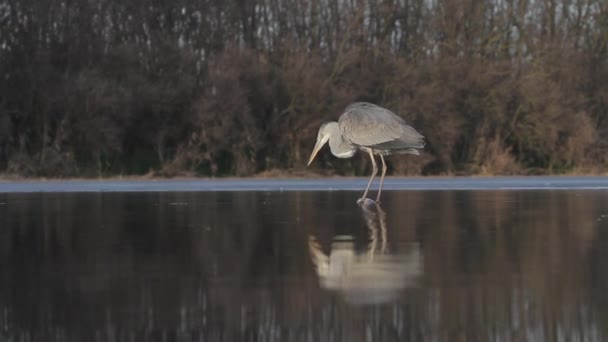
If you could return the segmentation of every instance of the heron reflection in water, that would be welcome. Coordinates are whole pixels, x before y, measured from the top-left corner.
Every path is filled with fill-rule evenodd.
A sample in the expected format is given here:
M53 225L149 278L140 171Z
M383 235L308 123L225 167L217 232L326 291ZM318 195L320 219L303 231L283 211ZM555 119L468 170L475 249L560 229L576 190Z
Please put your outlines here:
M309 251L322 288L339 292L344 296L346 301L354 305L377 304L389 302L397 299L403 289L414 287L418 278L422 275L422 259L419 242L412 242L400 247L398 252L390 252L387 247L387 238L386 215L380 205L368 199L361 202L360 206L369 234L369 241L364 251L355 251L354 236L338 236L334 237L329 255L323 252L319 243L314 236L309 236Z
M406 153L420 155L418 150L425 147L425 138L413 128L405 123L403 119L387 109L370 103L358 102L348 106L337 122L327 122L320 127L315 145L308 162L309 166L321 148L328 142L332 154L339 158L351 158L358 149L368 153L372 164L372 173L362 197L357 201L360 203L365 200L373 180L377 174L378 170L374 155L379 155L382 163L382 172L376 202L379 202L387 167L383 156L397 153L401 154Z

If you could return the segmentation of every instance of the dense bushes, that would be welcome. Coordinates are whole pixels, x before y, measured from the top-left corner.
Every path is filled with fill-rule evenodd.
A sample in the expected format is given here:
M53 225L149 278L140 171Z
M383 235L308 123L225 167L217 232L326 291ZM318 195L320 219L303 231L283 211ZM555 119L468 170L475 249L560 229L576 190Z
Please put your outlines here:
M87 176L153 173L163 175L250 175L271 169L302 169L321 122L336 118L351 101L364 100L381 104L397 112L427 136L428 148L422 157L390 158L396 174L470 174L554 173L601 169L606 163L608 128L608 9L602 1L454 1L337 1L269 0L216 2L200 0L119 2L114 0L71 2L0 1L0 172L32 176ZM364 159L336 160L323 153L320 160L342 174L359 174L369 167Z

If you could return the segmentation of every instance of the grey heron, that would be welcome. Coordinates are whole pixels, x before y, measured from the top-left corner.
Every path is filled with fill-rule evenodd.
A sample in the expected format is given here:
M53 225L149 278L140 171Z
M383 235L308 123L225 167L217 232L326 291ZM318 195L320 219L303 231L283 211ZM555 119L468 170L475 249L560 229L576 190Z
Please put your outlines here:
M358 149L368 153L372 163L372 173L362 197L358 202L365 200L373 180L377 174L378 169L374 155L379 155L382 163L382 173L376 202L379 202L385 175L387 170L384 156L396 153L406 153L419 155L418 149L422 149L425 145L425 138L401 118L389 110L371 103L357 102L348 106L337 122L326 122L320 127L315 145L307 165L310 165L321 148L328 142L332 154L339 158L351 158Z

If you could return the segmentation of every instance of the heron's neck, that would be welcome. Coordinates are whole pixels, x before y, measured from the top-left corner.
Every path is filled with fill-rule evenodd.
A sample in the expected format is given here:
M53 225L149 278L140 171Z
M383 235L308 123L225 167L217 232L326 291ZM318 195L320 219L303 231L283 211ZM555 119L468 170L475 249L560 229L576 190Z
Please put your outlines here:
M331 125L330 129L331 129L329 144L331 151L333 155L339 158L349 158L353 156L356 151L356 147L352 144L343 138L337 123Z

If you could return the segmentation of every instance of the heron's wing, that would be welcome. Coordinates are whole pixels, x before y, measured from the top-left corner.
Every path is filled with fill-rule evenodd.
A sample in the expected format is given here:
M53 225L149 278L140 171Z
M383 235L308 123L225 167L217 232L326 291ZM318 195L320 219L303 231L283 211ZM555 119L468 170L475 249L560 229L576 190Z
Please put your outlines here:
M413 128L406 124L404 120L387 109L368 103L354 103L348 107L338 120L342 135L356 145L395 150L413 148L420 148L424 147L424 137Z

